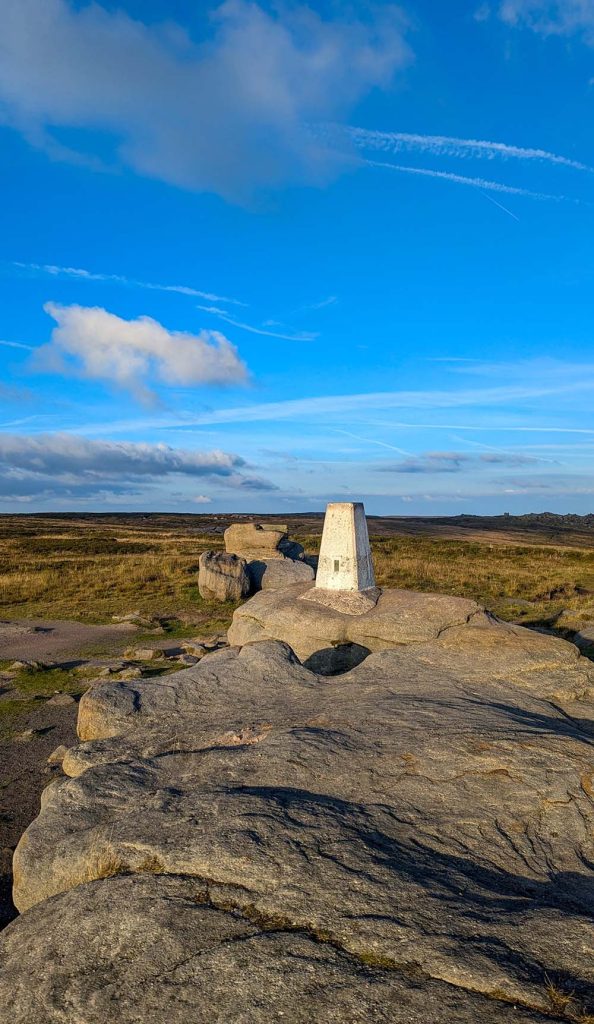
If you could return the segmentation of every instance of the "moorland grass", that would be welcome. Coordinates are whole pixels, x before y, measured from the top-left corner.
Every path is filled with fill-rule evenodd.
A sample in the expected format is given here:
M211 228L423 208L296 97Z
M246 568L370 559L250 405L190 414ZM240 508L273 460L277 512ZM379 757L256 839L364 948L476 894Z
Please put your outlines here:
M138 611L144 616L159 616L169 637L178 637L225 630L234 607L204 602L198 594L198 559L202 550L223 548L222 535L202 535L196 530L144 522L140 519L107 530L100 519L29 521L7 516L0 532L0 618L71 618L89 622L109 622L113 616ZM565 627L579 628L580 623L594 621L594 548L493 543L488 540L456 540L394 535L371 537L379 585L436 592L473 598L504 619L554 629L562 612ZM299 536L298 529L292 534L313 554L319 549L319 536Z
M566 625L576 628L583 622L594 621L594 549L532 545L528 546L494 544L487 541L463 541L416 536L371 537L377 582L379 586L455 595L475 600L503 619L528 625L554 628L562 612ZM319 537L305 538L308 550L319 549Z
M106 538L102 530L97 538L87 524L77 537L76 526L71 526L71 536L53 535L48 531L43 537L4 534L0 539L0 614L5 618L71 618L88 622L107 622L115 615L125 615L134 610L148 617L156 616L175 619L182 613L192 613L197 623L212 631L225 627L229 617L229 609L202 601L198 592L198 558L203 549L221 547L221 539L177 535L167 532L123 530L121 535ZM167 632L181 636L184 630L175 634L173 624Z
M30 696L50 696L57 692L67 693L76 696L83 694L88 685L81 673L74 673L64 668L26 668L19 671L11 681L11 686L22 694Z

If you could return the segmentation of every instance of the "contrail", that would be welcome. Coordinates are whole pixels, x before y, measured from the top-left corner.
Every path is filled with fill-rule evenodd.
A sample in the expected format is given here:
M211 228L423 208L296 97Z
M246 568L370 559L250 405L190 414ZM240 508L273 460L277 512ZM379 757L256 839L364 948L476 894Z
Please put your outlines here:
M487 193L482 190L477 188L477 190L482 196L488 200L497 207L518 222L520 222L520 218L518 217L510 210Z
M419 168L406 165L397 165L385 162L366 160L365 164L369 166L394 170L399 172L451 181L460 184L472 186L475 188L521 196L542 200L564 201L568 197L534 192L523 188L506 185L502 183L479 178L473 178L456 174L451 172L439 171L426 168Z
M400 448L389 443L360 436L345 430L334 428L333 432L365 442L373 444L395 451L403 456L414 457L414 453Z
M332 126L333 130L345 132L358 147L395 152L406 150L413 150L460 158L507 159L530 160L550 163L592 173L594 169L583 163L539 148L526 148L499 142L434 135L426 135L410 133L375 131L349 126L343 129L338 126Z
M4 340L0 340L0 345L13 348L27 350L32 351L34 347L23 343Z

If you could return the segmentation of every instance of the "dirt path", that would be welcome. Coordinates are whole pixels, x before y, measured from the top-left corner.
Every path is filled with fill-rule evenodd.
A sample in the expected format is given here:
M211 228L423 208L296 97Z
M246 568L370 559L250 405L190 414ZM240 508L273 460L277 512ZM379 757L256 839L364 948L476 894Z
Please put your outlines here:
M45 698L30 700L22 698L24 710L12 719L10 733L0 740L0 930L16 915L11 896L13 850L24 830L38 813L41 793L51 779L61 775L60 764L48 764L48 757L59 745L72 746L76 741L77 701L62 707ZM20 660L62 664L84 660L94 655L108 659L120 655L139 628L130 623L97 626L71 621L49 620L19 620L10 622L0 621L0 661ZM9 676L0 678L0 701L19 699L18 691L13 690Z
M50 780L61 775L61 765L47 763L48 756L60 745L71 746L76 742L77 703L65 707L55 706L41 700L33 710L19 718L18 729L22 733L29 729L35 731L29 740L12 738L0 742L0 930L17 914L11 897L12 879L12 854L24 830L38 813L41 793Z
M108 655L120 652L131 636L138 632L137 627L131 623L121 623L110 625L91 625L73 621L36 619L30 620L0 621L0 660L14 660L49 661L63 660L68 657L79 657L88 651Z

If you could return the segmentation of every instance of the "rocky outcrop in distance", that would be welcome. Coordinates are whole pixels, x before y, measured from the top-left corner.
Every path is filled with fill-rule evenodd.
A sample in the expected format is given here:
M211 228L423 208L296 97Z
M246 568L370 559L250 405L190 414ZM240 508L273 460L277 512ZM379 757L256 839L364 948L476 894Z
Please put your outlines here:
M306 563L303 546L288 539L286 528L274 528L264 525L248 523L231 525L224 533L226 552L207 551L202 553L199 560L199 593L205 600L237 603L244 598L261 590L270 591L281 590L293 585L313 582L315 574L311 565Z

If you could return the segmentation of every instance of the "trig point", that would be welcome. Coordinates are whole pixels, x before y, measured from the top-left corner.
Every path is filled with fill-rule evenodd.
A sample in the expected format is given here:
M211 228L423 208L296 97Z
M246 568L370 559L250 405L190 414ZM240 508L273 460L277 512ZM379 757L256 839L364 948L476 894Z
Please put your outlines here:
M375 605L379 596L379 591L376 586L364 507L361 502L329 503L326 510L315 586L303 595L303 599L326 605L350 614L362 614Z
M360 591L375 588L375 580L364 508L363 503L341 503L329 503L326 510L315 587L323 589L349 591Z

